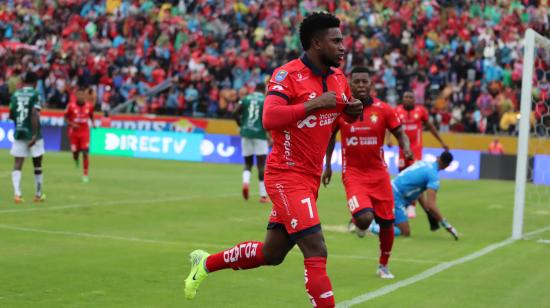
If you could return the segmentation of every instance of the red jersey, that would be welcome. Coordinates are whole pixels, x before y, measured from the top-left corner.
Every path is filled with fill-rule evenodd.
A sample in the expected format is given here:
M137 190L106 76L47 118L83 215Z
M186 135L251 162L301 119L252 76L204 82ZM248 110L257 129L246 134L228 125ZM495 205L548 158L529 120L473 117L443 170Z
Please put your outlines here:
M400 121L391 106L375 98L373 103L363 109L363 115L362 120L359 120L352 124L345 123L343 120L339 120L337 125L341 132L343 167L344 176L349 170L358 171L365 173L374 174L387 171L387 167L384 158L384 153L383 148L386 130L393 130L401 125Z
M320 177L322 173L324 156L332 133L333 124L342 113L346 103L351 97L351 91L346 76L338 69L331 69L325 76L320 72L310 62L305 55L298 59L294 60L275 70L268 86L268 96L273 95L281 97L286 100L288 105L295 105L302 104L321 95L325 92L332 91L336 93L337 107L330 109L318 109L296 122L283 129L272 130L273 148L267 160L266 169L267 174L275 170L284 171L293 171ZM264 113L264 123L269 114Z
M83 133L89 131L89 125L88 121L93 113L93 104L86 102L82 105L78 105L77 103L72 103L68 104L66 109L65 114L69 121L74 123L78 125L77 128L69 126L69 134L76 133Z
M429 116L426 108L421 105L415 105L413 109L409 111L404 108L403 105L399 105L394 109L397 115L401 121L403 129L409 139L411 148L418 147L422 147L422 138L423 124L428 121Z

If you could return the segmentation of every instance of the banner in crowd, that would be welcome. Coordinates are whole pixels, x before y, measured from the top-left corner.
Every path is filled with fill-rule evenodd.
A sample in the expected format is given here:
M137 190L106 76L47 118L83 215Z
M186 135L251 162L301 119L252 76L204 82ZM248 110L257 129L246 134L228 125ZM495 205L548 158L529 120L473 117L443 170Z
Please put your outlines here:
M109 117L107 121L103 121L103 116L96 114L95 117L96 126L100 126L104 123L108 123L108 127L112 128L134 130L150 131L183 132L204 133L208 125L208 121L203 119L190 118L186 117L163 117L132 115L114 115ZM43 110L41 113L41 125L48 126L60 127L65 126L64 112L60 110ZM0 107L0 121L9 121L9 109L6 107Z
M200 152L203 135L191 133L157 132L126 130L97 128L92 130L90 151L92 154L146 158L192 161L202 161L202 156Z
M474 180L479 179L480 165L480 151L458 150L452 150L454 160L448 168L440 173L442 178ZM398 147L390 147L384 146L384 153L386 165L388 166L391 175L396 175L398 172L398 166L399 152ZM341 143L337 142L335 148L331 161L332 169L335 171L341 171L342 165ZM435 161L437 157L442 151L442 149L432 148L424 148L423 153L423 160L431 162Z
M61 151L61 141L63 130L63 128L59 127L42 126L41 129L46 151ZM13 122L0 122L0 149L10 149L12 145L14 138L14 126Z

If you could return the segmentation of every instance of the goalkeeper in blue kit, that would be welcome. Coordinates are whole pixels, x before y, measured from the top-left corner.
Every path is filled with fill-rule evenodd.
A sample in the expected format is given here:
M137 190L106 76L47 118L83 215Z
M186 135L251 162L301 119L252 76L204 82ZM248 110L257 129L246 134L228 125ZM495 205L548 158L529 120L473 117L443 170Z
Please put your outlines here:
M453 160L453 156L450 152L446 151L439 156L435 162L418 161L411 166L399 173L397 177L392 180L392 187L394 199L395 219L395 235L410 236L410 228L406 211L406 206L416 199L418 199L423 208L427 212L431 230L436 231L440 226L444 228L458 241L458 235L457 230L445 219L436 204L436 198L440 185L438 172L447 168ZM379 226L375 224L371 224L369 231L377 234L379 230Z

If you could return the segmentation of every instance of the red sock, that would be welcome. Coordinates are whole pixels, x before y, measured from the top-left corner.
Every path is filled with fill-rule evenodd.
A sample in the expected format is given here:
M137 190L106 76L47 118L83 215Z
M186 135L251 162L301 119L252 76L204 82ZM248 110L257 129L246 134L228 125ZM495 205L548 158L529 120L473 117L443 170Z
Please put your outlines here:
M394 225L392 224L388 227L380 228L379 238L380 244L380 255L379 264L386 266L390 257L394 239Z
M88 155L84 155L83 158L83 168L84 176L88 176L89 160L89 159Z
M335 302L333 293L331 283L326 271L326 257L312 257L304 259L305 273L305 280L306 292L308 293L310 300L314 307L335 307Z
M214 272L222 269L231 268L234 270L246 269L250 269L265 265L265 259L262 250L263 246L263 242L248 241L238 244L231 248L209 256L206 261L206 269L210 272Z

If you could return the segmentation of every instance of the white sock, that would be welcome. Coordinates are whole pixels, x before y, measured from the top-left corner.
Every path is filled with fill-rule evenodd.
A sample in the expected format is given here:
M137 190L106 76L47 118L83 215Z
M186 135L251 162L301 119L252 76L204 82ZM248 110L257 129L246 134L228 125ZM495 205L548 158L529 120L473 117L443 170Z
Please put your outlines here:
M251 171L247 170L244 170L242 175L243 183L245 184L249 184L250 182L251 175Z
M35 169L35 186L36 196L41 196L42 194L43 179L43 175L40 167L39 169ZM37 171L41 172L39 173L41 174L36 174Z
M261 197L266 197L267 195L267 194L264 181L259 181L259 192Z
M22 195L20 187L21 177L21 171L17 170L13 170L15 171L12 171L12 182L15 196L20 196Z

